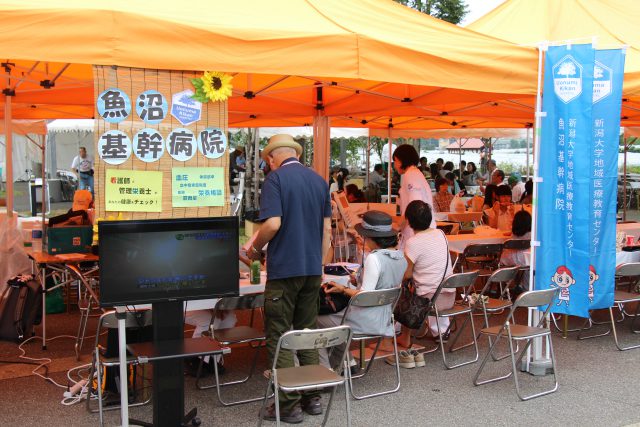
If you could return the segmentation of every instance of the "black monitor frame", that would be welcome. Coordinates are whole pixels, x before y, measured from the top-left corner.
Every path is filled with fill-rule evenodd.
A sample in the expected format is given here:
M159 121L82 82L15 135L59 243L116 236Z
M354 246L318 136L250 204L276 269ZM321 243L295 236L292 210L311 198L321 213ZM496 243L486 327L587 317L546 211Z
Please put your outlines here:
M215 298L239 295L239 270L237 264L237 255L239 251L239 226L238 217L234 216L226 217L192 218L170 219L133 220L111 221L102 221L98 223L99 242L101 243L100 252L100 307L106 307L145 304ZM235 285L233 291L221 292L213 292L209 289L203 292L199 290L182 294L176 291L160 297L150 295L145 297L144 292L136 289L129 298L111 297L108 288L110 279L106 273L109 246L108 241L111 235L118 234L153 232L187 232L209 230L220 230L231 231L234 237L229 240L229 254L235 254L233 264L227 267L231 270L225 273L230 275Z

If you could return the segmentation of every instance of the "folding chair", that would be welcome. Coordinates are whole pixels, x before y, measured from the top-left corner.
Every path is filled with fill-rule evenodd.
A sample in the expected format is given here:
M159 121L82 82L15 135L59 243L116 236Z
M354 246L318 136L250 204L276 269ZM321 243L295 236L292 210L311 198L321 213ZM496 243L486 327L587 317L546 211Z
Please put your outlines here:
M443 310L439 310L436 305L438 299L443 289L462 289L466 290L472 287L478 275L477 270L472 272L453 274L443 280L433 296L431 302L431 308L428 314L430 316L435 316L439 336L450 332L452 321L449 327L445 332L441 331L440 324L437 318L444 317L453 317L466 314L469 316L458 330L451 343L448 352L452 352L474 345L475 351L475 355L473 359L450 365L447 361L443 342L437 346L440 347L444 364L447 369L451 369L477 362L479 355L475 327L473 320L472 307L464 300L455 302L452 308ZM472 332L472 342L453 348L461 334L468 320L470 321ZM425 353L430 353L437 350L436 348Z
M105 409L103 406L103 393L102 386L104 378L104 367L119 367L119 356L104 357L104 350L99 343L99 339L104 330L118 329L118 322L115 311L109 311L100 316L96 333L94 346L93 357L88 378L88 389L86 403L86 408L88 412L93 413L99 412L99 418L100 426L103 426L103 411L120 409L119 404L111 405ZM144 311L126 312L125 325L126 328L140 328L152 325L152 310L142 310ZM92 408L91 403L92 402L91 395L94 390L94 375L97 375L96 385L98 396L98 409ZM138 363L137 358L133 356L127 355L126 360L127 365L135 367ZM141 406L150 402L151 395L145 401L129 404L129 407ZM144 384L144 364L143 369L142 381Z
M542 326L547 319L550 308L559 289L552 288L544 290L523 292L515 301L508 316L502 325L481 329L481 334L488 335L495 338L481 364L473 380L476 386L506 379L513 375L518 397L523 401L555 392L558 387L555 359L551 337L551 328ZM554 381L553 388L525 396L521 392L517 372L517 363L522 360L533 339L546 337L551 357ZM512 369L508 374L480 381L479 378L489 358L500 340L504 335L508 339L511 359ZM520 307L532 308L547 305L547 308L536 327L515 324L514 316L515 310ZM512 341L520 341L525 339L527 342L522 351L516 356Z
M315 390L328 387L332 387L330 399L326 408L322 426L326 425L337 386L344 385L347 417L347 425L351 427L351 420L349 391L350 371L346 357L349 350L352 333L350 327L343 325L324 329L290 331L281 336L277 345L268 385L265 394L262 407L259 413L258 427L262 425L262 417L272 387L275 397L276 426L280 427L279 390L286 392L298 391ZM277 368L277 362L281 351L292 351L307 350L336 347L344 344L344 349L341 358L344 376L337 372L321 365L306 365L297 367Z
M503 247L501 243L485 243L481 244L471 244L466 247L463 252L456 260L453 267L453 271L465 272L465 267L468 269L479 270L479 277L486 277L490 275L494 269L498 267Z
M92 304L102 313L105 311L99 308L99 298L92 286L91 281L98 279L95 275L98 271L97 267L90 268L86 270L81 270L77 265L67 264L64 268L67 282L77 281L78 287L78 306L80 313L80 320L74 348L77 360L80 360L80 355L84 341L88 319L91 313L92 308Z
M488 279L484 287L478 295L473 307L473 311L481 311L484 318L484 327L489 329L489 314L493 314L500 313L512 306L512 302L509 293L508 285L504 287L502 285L515 280L519 269L516 265L515 267L506 267L496 270ZM499 285L499 289L498 298L489 297L487 294L493 285ZM492 354L495 360L500 360L508 357L508 355L497 357ZM491 336L488 335L489 345L492 344ZM519 347L516 346L516 353ZM469 298L468 293L465 297Z
M393 330L394 322L393 310L401 293L401 287L396 288L368 291L363 291L352 297L342 319L341 325L348 324L349 314L353 312L352 307L371 308L389 306L389 323ZM398 391L400 387L400 371L399 364L396 362L396 381L395 386L391 389L379 392L363 395L357 395L354 391L352 379L360 378L367 374L373 363L382 339L388 337L384 335L366 334L352 334L352 341L356 341L361 343L360 354L360 360L363 360L364 356L363 346L366 340L377 339L376 346L366 367L364 372L349 378L351 394L355 400L359 400L394 393ZM398 358L398 351L395 333L392 333L394 352L397 362Z
M446 235L457 234L455 233L454 232L454 227L458 224L447 223L443 223L445 224L439 224L437 225L437 229L441 230Z
M622 318L627 317L632 317L631 330L634 334L640 334L640 330L634 326L640 317L640 293L636 292L637 287L640 280L640 263L626 263L616 267L616 276L617 282L623 279L627 280L629 291L624 291L616 289L614 295L614 306L609 308L611 323L611 328L613 332L614 340L616 346L620 351L624 351L640 347L640 344L632 345L622 346L618 338L613 311L613 307L617 306L621 312ZM625 311L625 305L632 302L637 303L635 313L631 314Z
M505 250L522 251L530 249L530 240L518 239L511 239L503 242L503 254ZM523 264L522 265L518 265L519 269L518 275L516 279L515 283L519 285L522 284L524 276L528 278L529 274L530 266ZM501 264L499 266L507 266Z
M217 393L218 399L223 406L232 406L261 400L262 396L248 399L226 402L221 395L221 387L226 386L240 384L247 382L254 372L257 362L259 351L265 340L265 334L263 329L258 329L253 326L254 322L254 314L257 309L261 313L264 306L264 294L249 294L236 297L227 297L219 299L214 308L211 323L212 337L223 346L228 346L235 344L249 343L249 345L255 344L253 361L248 375L242 379L238 380L221 383L219 377L218 364L213 361L215 380L215 384L205 385L201 385L203 362L201 358L196 377L196 387L199 389L209 389L215 387ZM251 310L250 326L243 325L230 328L218 329L213 329L213 323L217 315L221 311L234 311L237 310Z

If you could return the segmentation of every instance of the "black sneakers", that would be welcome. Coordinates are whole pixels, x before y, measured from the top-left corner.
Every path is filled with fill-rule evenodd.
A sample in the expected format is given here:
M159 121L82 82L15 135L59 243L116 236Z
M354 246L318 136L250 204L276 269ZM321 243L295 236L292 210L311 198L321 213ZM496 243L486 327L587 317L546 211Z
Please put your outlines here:
M312 415L321 415L323 411L321 400L321 396L315 396L307 400L305 397L302 397L301 402L301 407L307 414Z

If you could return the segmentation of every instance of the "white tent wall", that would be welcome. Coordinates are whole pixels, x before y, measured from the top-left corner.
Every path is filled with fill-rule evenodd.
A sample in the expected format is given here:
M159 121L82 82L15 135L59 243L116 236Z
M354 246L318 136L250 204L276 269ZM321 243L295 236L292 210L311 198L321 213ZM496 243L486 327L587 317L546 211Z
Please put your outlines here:
M28 139L27 136L13 133L13 140L12 148L13 158L13 181L27 181L33 169L38 168L42 160L41 150L29 138L41 144L43 136L30 134ZM6 166L5 135L0 135L0 165L2 168L2 181L6 182Z
M92 156L95 161L94 138L93 131L77 130L72 130L64 132L52 132L50 129L48 142L52 150L48 153L52 159L51 170L53 175L57 169L67 170L71 170L71 165L74 158L78 153L79 147L85 147L87 151L88 155Z

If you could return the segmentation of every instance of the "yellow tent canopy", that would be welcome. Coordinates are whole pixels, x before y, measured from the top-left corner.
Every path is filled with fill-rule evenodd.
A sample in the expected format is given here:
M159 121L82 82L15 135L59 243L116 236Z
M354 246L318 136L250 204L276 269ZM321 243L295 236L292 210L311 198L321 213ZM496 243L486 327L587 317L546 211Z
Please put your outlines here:
M625 68L624 97L640 97L640 33L637 29L637 25L640 20L640 2L632 0L508 0L467 27L472 30L523 45L536 46L538 42L571 40L575 42L588 43L596 36L598 48L611 48L628 45Z

